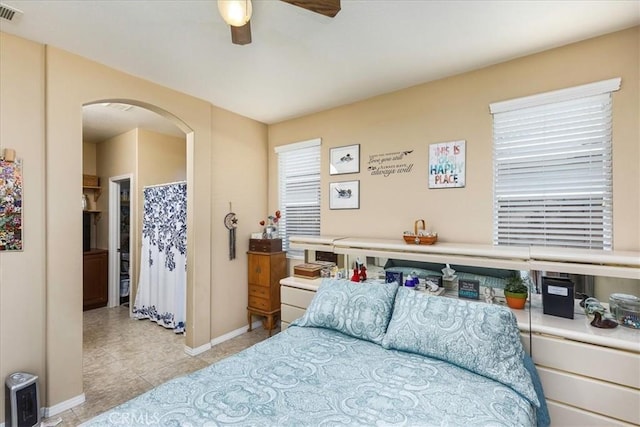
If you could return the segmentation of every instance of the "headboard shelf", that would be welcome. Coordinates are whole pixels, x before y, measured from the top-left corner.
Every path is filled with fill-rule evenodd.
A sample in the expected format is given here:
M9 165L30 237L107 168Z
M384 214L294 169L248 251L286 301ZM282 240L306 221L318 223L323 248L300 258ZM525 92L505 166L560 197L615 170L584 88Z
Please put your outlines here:
M640 280L640 252L632 251L613 251L544 247L512 247L465 243L440 242L433 245L408 245L401 239L388 239L330 236L292 236L290 240L292 247L299 249L328 251L347 256L362 256L403 259L417 261L456 264L462 264L471 266L520 270L540 270L561 273L579 274Z

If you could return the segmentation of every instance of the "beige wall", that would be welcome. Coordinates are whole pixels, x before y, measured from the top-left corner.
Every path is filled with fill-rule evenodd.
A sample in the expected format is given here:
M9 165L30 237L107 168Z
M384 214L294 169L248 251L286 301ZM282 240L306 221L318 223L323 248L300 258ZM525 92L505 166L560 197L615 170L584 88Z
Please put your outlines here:
M93 175L97 174L96 170L97 166L97 160L96 156L97 146L95 143L89 143L83 142L82 146L83 166L83 174Z
M45 275L45 196L44 83L44 47L35 43L0 33L0 146L15 149L18 158L23 160L23 226L23 252L0 252L0 377L3 381L9 373L22 370L39 375L42 387L46 387L45 354L45 300L46 296ZM0 423L4 418L4 385L0 389ZM75 206L80 206L79 195Z
M210 325L222 325L216 329L224 334L245 325L246 290L231 293L226 301L212 300L212 287L237 277L244 283L246 279L246 265L228 260L226 251L218 251L213 242L226 241L227 235L219 211L212 213L213 199L219 191L219 181L225 181L224 193L243 193L250 202L233 206L240 218L253 216L256 211L265 211L266 126L219 109L206 102L120 72L49 46L43 46L0 32L0 87L2 91L0 112L2 145L16 149L25 162L25 252L12 254L2 253L0 263L1 287L0 376L16 370L26 370L40 374L42 381L42 397L44 406L68 405L82 395L82 259L80 206L81 180L84 165L82 153L82 108L84 104L104 101L123 102L148 108L171 119L186 134L188 197L187 335L185 341L192 348L208 344L213 337ZM245 168L232 169L229 176L221 176L214 166L213 152L225 151L219 144L240 141L240 147L258 152L244 162ZM246 240L251 230L240 229L239 240ZM0 423L4 417L4 399L0 403ZM228 121L213 124L220 116ZM15 327L16 318L21 318L20 328ZM222 162L233 160L221 155ZM211 269L214 262L221 268Z
M97 173L99 176L102 190L102 194L98 202L97 207L101 212L101 216L98 223L97 242L97 248L109 249L109 199L110 195L109 178L130 174L135 177L136 167L136 152L137 128L132 130L100 142L96 144ZM136 201L132 200L132 204Z
M255 141L267 141L267 127L254 121L215 107L212 110L213 131L217 142L212 151L211 166L216 176L224 177L213 181L213 187L211 227L214 232L211 238L212 250L215 255L210 266L213 278L211 297L213 312L225 313L225 316L212 316L211 321L212 336L217 337L231 330L235 330L246 325L247 287L247 253L250 234L260 230L259 221L266 216L267 190L267 150L266 143L260 147ZM229 261L228 232L224 225L224 218L230 211L230 202L232 211L236 213L238 221L236 259Z
M614 227L614 246L616 250L640 250L640 167L640 124L639 70L640 58L639 27L630 29L467 73L274 125L269 127L269 211L277 209L277 162L272 148L276 146L317 137L322 137L322 234L334 235L365 236L399 239L403 231L412 229L415 219L423 218L437 232L442 241L492 244L492 118L489 112L489 103L616 77L622 77L622 89L613 95ZM428 145L432 143L466 139L466 187L457 189L428 189L427 178ZM414 149L409 159L415 166L410 173L384 177L371 175L367 170L369 155ZM360 210L334 211L328 209L328 187L330 182L360 179ZM330 176L328 172L329 148L352 144L361 144L360 174Z

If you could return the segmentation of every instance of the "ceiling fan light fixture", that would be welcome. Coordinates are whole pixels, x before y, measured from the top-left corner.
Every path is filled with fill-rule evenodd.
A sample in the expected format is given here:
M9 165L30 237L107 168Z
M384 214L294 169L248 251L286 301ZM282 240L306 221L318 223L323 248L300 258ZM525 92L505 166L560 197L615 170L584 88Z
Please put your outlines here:
M231 26L240 27L246 24L250 20L252 12L252 7L251 0L217 0L219 12L226 23Z

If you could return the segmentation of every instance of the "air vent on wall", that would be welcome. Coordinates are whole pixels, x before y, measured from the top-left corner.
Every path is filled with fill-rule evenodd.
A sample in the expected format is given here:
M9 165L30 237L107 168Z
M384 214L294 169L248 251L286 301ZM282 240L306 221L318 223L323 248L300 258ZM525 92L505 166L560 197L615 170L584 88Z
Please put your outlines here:
M23 12L19 10L5 4L1 3L0 4L0 18L9 21L14 21L21 17L23 14Z

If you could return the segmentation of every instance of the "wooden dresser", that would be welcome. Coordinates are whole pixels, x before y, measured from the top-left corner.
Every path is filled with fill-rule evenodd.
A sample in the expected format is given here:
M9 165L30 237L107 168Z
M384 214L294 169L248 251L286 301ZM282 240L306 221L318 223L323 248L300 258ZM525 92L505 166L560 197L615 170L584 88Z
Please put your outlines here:
M249 331L252 331L252 315L264 316L263 327L269 331L269 337L277 324L277 318L279 317L281 309L280 304L280 280L286 277L286 252L262 252L248 251L248 301L247 312Z
M108 302L108 251L101 249L93 249L83 253L83 311L106 306Z

